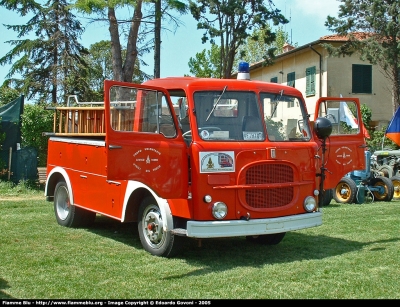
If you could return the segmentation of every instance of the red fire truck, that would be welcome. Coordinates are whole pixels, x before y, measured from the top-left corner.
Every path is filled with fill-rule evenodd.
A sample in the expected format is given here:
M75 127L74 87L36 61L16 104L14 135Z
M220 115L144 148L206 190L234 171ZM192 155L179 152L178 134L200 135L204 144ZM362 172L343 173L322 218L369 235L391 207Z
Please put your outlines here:
M106 80L104 84L104 100L103 104L78 104L54 108L54 130L44 134L49 136L48 147L47 180L45 190L46 200L53 201L56 220L61 225L69 227L84 227L93 222L97 213L123 222L137 222L139 237L144 249L153 255L171 257L181 250L183 240L228 237L244 237L251 241L266 244L278 244L288 232L322 225L321 208L323 191L334 187L345 174L353 170L365 169L363 127L349 127L341 122L340 103L345 102L353 111L356 118L361 122L359 101L355 98L319 98L313 115L309 113L301 93L297 89L280 84L250 80L247 72L240 72L237 79L217 79L186 77L175 77L150 80L141 85Z

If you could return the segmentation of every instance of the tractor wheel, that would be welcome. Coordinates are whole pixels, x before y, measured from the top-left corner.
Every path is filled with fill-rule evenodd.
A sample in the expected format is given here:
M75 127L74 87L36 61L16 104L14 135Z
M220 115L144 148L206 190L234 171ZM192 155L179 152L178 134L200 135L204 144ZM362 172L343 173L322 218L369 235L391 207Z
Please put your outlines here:
M384 188L384 191L380 193L379 191L372 191L373 196L376 201L391 201L394 195L394 187L392 181L388 178L382 176L378 176L378 177L372 179L371 182L371 186L377 187L380 186Z
M354 202L356 198L357 188L356 184L351 178L347 177L343 177L334 189L333 192L333 196L334 200L338 203L345 203L349 204Z
M400 200L400 177L398 176L394 176L390 178L393 184L394 188L394 192L393 199L396 200Z

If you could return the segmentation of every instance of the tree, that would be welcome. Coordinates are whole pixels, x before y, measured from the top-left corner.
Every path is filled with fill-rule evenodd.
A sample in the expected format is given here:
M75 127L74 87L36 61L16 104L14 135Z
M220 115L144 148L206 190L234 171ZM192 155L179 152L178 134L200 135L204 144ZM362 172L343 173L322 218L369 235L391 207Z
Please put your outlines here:
M240 45L244 43L247 37L252 35L248 32L254 29L265 30L265 36L261 37L252 36L254 40L262 39L265 44L269 44L275 40L276 34L268 27L268 22L272 21L274 26L287 23L289 21L276 9L272 9L273 5L272 0L268 0L269 7L265 6L263 0L250 0L246 1L226 0L221 1L217 0L201 0L193 1L189 0L189 7L192 15L198 21L197 28L205 30L202 39L203 44L209 40L211 44L215 44L218 39L221 50L220 51L221 75L224 78L230 78L236 54ZM264 59L267 60L273 58L274 48L265 51Z
M190 73L194 74L196 77L215 78L221 78L221 70L219 58L220 54L220 48L217 44L212 44L210 50L203 49L200 53L196 53L195 58L190 57L188 65L190 69Z
M287 42L289 37L288 33L284 31L282 27L278 27L276 31L276 38L273 42L266 44L262 38L268 35L266 32L266 29L255 29L250 36L246 38L245 43L239 46L237 54L235 58L234 67L238 67L238 63L243 60L251 64L262 61L265 57L265 50L269 49L274 51L274 55L277 55L283 53L283 45ZM267 60L265 65L271 64L271 62ZM266 28L269 29L269 27Z
M88 51L77 41L84 30L69 9L69 3L65 0L50 0L43 6L33 0L22 1L6 0L1 0L0 5L23 16L30 14L34 16L24 25L6 25L7 29L11 29L18 32L18 40L7 41L15 47L0 59L0 65L7 64L12 64L6 85L12 85L23 92L28 99L34 99L38 101L50 100L54 103L64 100L69 91L67 77L81 66L86 65L82 57ZM35 39L22 39L29 34L34 34ZM17 74L21 75L21 79L10 78Z
M339 8L338 18L328 16L325 24L329 30L334 32L339 35L348 37L348 41L339 47L334 47L330 44L323 44L332 56L342 56L351 55L354 53L359 54L361 59L368 61L372 64L376 64L381 68L382 72L391 82L392 94L393 112L397 109L400 104L400 87L399 83L400 63L400 2L392 0L341 0L342 4Z
M22 140L21 147L33 147L37 149L38 155L38 166L46 166L47 160L48 136L43 136L43 132L48 132L53 131L54 111L44 109L49 104L26 104L24 107L24 111L21 117L21 130Z
M93 102L94 101L103 101L104 97L104 79L113 80L112 61L111 42L103 40L93 44L89 48L89 54L85 56L85 60L89 66L82 68L82 71L76 76L71 76L71 85L75 85L75 91L70 93L77 95L79 101ZM152 78L149 75L141 71L139 67L139 61L136 61L134 74L132 82L140 84L145 80ZM126 50L122 48L122 57L126 57ZM73 80L75 80L82 80L79 82Z
M0 87L0 106L7 104L13 101L19 97L21 96L21 95L18 90L12 88L5 85L1 86Z
M135 69L135 64L139 54L138 43L140 42L139 33L140 26L143 18L142 8L143 0L131 1L117 0L113 1L101 0L76 0L74 7L76 8L81 12L88 14L94 14L100 16L95 21L102 21L107 20L109 27L111 46L112 63L113 79L117 81L132 82ZM134 6L132 16L125 20L123 19L117 19L116 10ZM120 33L126 31L126 54L123 56ZM141 52L149 52L148 47ZM128 25L127 30L122 26ZM145 35L140 36L145 38Z
M239 46L235 59L233 67L237 68L240 61L245 61L249 63L255 63L263 60L265 55L265 50L275 48L275 55L283 52L283 47L288 39L288 34L283 31L282 27L279 27L276 33L276 40L270 44L265 44L263 40L261 39L254 40L253 37L265 37L265 30L255 29L251 36L247 37L245 43ZM190 58L188 65L191 73L198 77L206 77L221 78L221 71L220 52L221 48L215 44L211 44L211 50L204 49L202 52L196 54L196 58Z

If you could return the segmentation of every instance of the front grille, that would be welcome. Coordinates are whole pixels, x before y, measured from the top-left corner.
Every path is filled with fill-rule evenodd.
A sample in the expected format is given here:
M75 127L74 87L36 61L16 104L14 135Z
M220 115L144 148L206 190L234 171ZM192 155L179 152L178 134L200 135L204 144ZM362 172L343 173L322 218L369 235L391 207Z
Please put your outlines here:
M280 188L260 189L247 189L245 192L246 201L248 206L255 208L273 208L285 206L292 201L294 193L293 187L284 187ZM293 170L290 166L282 164L261 164L249 168L246 172L246 184L263 184L282 183L293 182L294 179Z

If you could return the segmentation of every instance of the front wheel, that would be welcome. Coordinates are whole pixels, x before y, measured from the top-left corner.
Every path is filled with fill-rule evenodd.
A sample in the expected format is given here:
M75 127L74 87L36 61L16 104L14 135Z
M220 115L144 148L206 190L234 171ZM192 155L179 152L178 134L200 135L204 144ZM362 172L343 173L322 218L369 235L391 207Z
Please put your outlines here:
M171 233L173 225L166 225L168 222L163 220L160 209L155 200L151 197L146 197L142 202L139 208L138 223L139 238L144 249L152 255L166 257L171 257L177 254L181 249L181 242L183 238L175 235ZM167 231L164 231L164 224L166 227Z
M378 177L372 179L371 182L371 186L377 187L381 187L382 188L378 191L372 191L373 196L376 201L391 201L393 197L394 193L394 187L392 181L388 178L382 176L378 176Z
M270 234L264 235L250 236L246 236L246 240L247 240L250 242L267 245L276 245L280 243L284 237L286 233L287 232L283 232L283 233Z
M354 202L356 198L357 188L356 184L352 179L347 177L343 177L340 181L335 188L333 192L333 196L334 200L338 203L346 203L350 204Z

